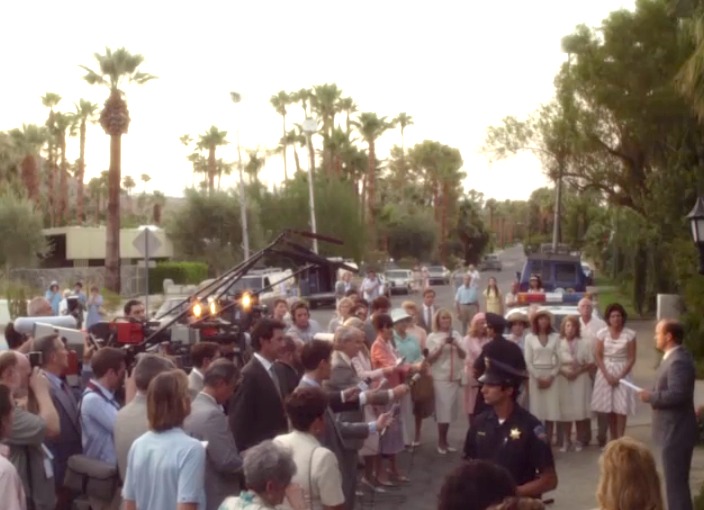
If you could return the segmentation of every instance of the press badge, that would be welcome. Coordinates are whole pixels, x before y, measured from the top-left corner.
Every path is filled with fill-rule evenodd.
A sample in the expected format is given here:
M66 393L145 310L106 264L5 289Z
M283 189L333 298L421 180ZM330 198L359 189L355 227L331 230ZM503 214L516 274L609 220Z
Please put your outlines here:
M43 465L46 478L49 479L53 478L54 476L52 461L54 457L50 450L45 446L47 445L42 444L42 449L44 453Z

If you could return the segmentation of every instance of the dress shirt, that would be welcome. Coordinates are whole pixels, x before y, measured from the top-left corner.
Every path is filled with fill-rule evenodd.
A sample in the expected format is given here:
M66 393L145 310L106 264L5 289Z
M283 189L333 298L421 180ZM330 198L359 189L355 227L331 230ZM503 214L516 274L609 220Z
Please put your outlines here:
M674 347L670 349L669 349L664 353L663 357L663 361L665 361L671 354L673 352L682 347L680 346L682 345L678 345Z
M322 388L321 384L317 381L311 378L304 374L301 380L301 383L306 385L312 387ZM378 432L377 431L376 421L372 421L367 424L368 425L370 434ZM362 395L360 395L360 406L363 405L361 399ZM344 397L343 400L344 403Z
M119 404L115 401L113 393L93 379L91 383L95 386L94 390L88 388L84 391L80 409L80 418L82 429L82 441L84 454L89 457L117 465L117 457L113 437L115 421L119 410Z
M424 319L426 324L432 329L433 319L434 312L436 311L436 307L434 305L430 306L430 307L424 304L423 305L422 309L423 317Z
M456 302L463 305L472 304L476 304L478 299L477 296L477 288L474 286L469 286L461 285L457 290L455 298Z

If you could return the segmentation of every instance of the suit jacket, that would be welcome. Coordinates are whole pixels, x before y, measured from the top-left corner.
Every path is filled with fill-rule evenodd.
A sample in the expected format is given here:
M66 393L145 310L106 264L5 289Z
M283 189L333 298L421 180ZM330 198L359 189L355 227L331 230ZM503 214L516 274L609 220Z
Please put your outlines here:
M334 351L332 357L332 367L330 379L325 384L326 389L335 391L330 394L333 399L335 394L340 395L340 392L351 387L358 385L361 381L353 365L338 351ZM363 408L357 405L346 410L336 413L335 418L337 423L365 423L365 418ZM389 401L389 394L388 390L369 392L369 397L366 403L368 405L386 405ZM365 439L357 437L347 437L343 435L341 439L343 447L350 450L359 450L363 445Z
M429 324L427 321L425 315L426 311L425 306L422 302L418 308L418 316L417 321L418 325L424 329L428 333L432 333L432 322L435 312L437 312L438 308L436 305L431 306L431 320Z
M54 481L57 487L62 487L68 459L72 455L82 453L81 430L78 412L78 403L75 396L67 384L63 389L60 382L56 377L48 377L50 384L50 395L60 419L60 433L58 437L45 439L46 445L53 454Z
M193 401L190 414L184 422L184 430L193 437L208 442L206 449L205 492L206 496L206 510L217 510L222 502L229 496L239 494L239 477L237 473L242 467L242 460L237 449L233 436L229 428L227 418L222 410L213 398L200 392Z
M273 439L276 435L288 433L288 422L285 413L281 396L271 376L254 355L242 370L242 379L231 399L228 409L228 416L231 430L240 453L264 440Z
M356 454L357 447L349 448L344 445L351 445L350 440L363 440L367 438L369 434L369 426L365 423L346 422L336 419L333 410L333 404L338 412L349 411L360 408L358 401L346 403L342 403L340 392L328 392L330 404L324 416L325 426L324 436L321 444L335 453L341 465L345 464L343 461L345 451L354 451ZM306 379L302 377L299 387L310 387L313 385Z
M146 395L138 392L132 401L118 411L114 428L114 438L119 472L122 480L124 481L127 467L127 459L130 448L134 441L149 430Z
M301 376L295 368L281 361L276 361L274 364L274 370L276 373L280 382L282 397L284 401L296 388L298 386Z
M690 352L683 347L679 347L668 355L662 362L658 368L650 402L653 409L652 432L655 443L665 448L693 448L697 439L697 426L694 406L695 364Z
M191 371L188 375L188 388L192 401L203 389L204 385L203 376L195 370L191 370Z

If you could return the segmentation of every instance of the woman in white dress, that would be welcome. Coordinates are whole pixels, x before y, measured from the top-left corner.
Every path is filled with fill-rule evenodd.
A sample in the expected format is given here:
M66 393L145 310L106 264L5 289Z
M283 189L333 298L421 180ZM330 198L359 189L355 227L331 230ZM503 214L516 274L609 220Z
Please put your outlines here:
M635 392L618 382L622 379L632 381L631 373L636 359L636 335L634 331L624 327L627 317L624 307L616 302L606 307L605 316L607 327L597 332L597 340L595 348L595 361L598 368L595 379L592 400L592 410L598 413L604 413L608 414L610 436L612 440L622 437L625 433L627 416L635 414L636 408Z
M458 406L466 353L463 347L460 333L452 329L452 316L450 310L442 308L436 312L433 321L433 332L427 337L427 348L429 352L426 359L429 364L433 378L435 402L435 413L438 429L438 453L444 455L457 450L448 444L448 436L449 426L456 414Z
M589 343L583 340L580 335L580 325L578 316L568 316L563 319L560 329L560 343L559 347L560 367L560 375L558 379L559 399L564 442L559 450L566 453L572 446L571 440L572 422L576 424L576 434L575 451L581 451L586 438L589 432L585 427L590 427L592 384L590 375L593 365L593 357Z
M531 318L531 331L525 339L524 355L529 375L530 413L545 423L548 444L552 444L554 423L560 421L559 392L556 379L560 369L560 361L558 353L559 343L559 336L552 327L552 316L549 311L539 308Z

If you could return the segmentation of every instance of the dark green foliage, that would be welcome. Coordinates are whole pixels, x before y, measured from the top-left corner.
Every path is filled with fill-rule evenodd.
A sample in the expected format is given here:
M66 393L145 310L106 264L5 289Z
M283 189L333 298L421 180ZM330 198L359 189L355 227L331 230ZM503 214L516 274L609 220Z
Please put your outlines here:
M163 262L158 264L155 268L150 269L149 274L149 285L151 290L162 292L164 279L171 279L176 284L186 285L187 284L198 284L208 278L208 268L207 264L200 262Z

